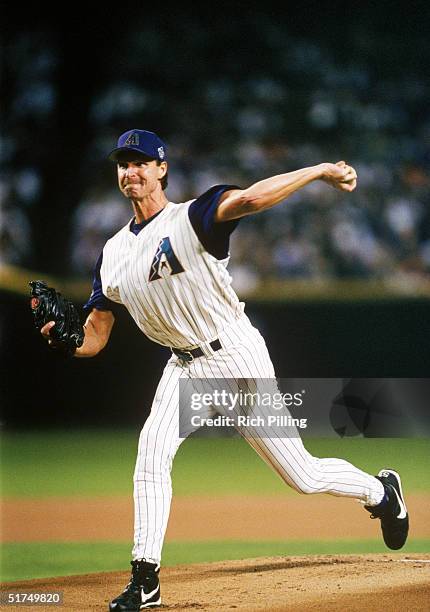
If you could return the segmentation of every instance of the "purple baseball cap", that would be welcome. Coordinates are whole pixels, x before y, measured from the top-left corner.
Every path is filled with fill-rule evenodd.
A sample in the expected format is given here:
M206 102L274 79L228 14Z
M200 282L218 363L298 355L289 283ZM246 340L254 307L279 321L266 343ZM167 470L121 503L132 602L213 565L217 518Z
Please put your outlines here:
M154 132L136 129L132 129L122 134L118 140L117 147L110 152L108 158L113 161L117 161L121 158L121 154L125 152L136 152L156 160L163 161L167 161L167 148L165 144Z

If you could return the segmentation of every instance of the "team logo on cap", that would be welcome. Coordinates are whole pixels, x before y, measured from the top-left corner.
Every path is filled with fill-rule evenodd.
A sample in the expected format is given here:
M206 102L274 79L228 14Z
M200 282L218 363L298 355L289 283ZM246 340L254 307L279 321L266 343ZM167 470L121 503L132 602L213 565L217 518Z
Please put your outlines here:
M134 132L128 136L124 144L126 146L135 146L139 145L139 134Z
M157 150L158 150L159 156L161 160L164 159L165 155L164 149L161 145Z

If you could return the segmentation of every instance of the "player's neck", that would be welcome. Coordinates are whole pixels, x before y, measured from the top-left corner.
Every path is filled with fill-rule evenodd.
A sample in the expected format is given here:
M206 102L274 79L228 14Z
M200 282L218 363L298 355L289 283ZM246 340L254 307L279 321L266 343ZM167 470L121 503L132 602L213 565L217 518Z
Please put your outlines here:
M132 199L132 204L136 223L141 223L151 217L162 209L167 205L168 201L166 197L163 192L160 197L154 198L150 196L142 200L137 201Z

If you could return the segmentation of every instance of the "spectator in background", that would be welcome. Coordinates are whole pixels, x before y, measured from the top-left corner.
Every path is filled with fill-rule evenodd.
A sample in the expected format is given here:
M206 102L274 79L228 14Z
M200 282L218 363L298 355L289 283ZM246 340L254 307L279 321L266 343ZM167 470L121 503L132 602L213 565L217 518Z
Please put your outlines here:
M31 227L24 207L19 205L20 200L14 187L4 181L0 181L0 264L7 264L29 266L32 252Z
M124 226L130 216L129 210L123 204L115 192L104 190L103 185L99 185L94 188L80 204L74 214L74 224L71 243L72 247L72 266L73 272L79 275L87 274L94 268L94 262L97 258L106 241L118 227Z
M185 201L211 184L231 180L240 186L291 168L313 165L316 159L334 157L342 149L360 174L361 182L345 216L330 192L313 184L290 201L284 211L268 210L266 220L245 219L233 240L246 242L252 234L251 256L242 257L240 245L231 251L236 286L252 292L268 278L339 278L386 279L429 274L430 224L429 126L427 113L428 85L423 75L407 69L408 55L397 57L398 72L393 71L391 44L377 48L378 74L374 74L375 45L371 27L365 31L353 24L350 38L351 54L339 61L336 39L293 34L286 24L269 15L257 23L251 12L241 18L254 43L242 46L239 60L218 52L218 47L229 40L229 23L213 21L213 39L168 36L137 13L134 31L114 42L114 56L122 58L128 70L101 73L85 117L93 137L88 142L82 161L88 169L105 147L100 144L112 132L116 133L124 120L139 122L147 113L152 125L164 125L163 133L177 143L171 153L177 172L171 179L167 196L174 201ZM9 77L4 116L4 133L0 142L0 161L7 163L12 175L21 177L12 200L2 206L2 260L22 264L29 259L32 248L29 216L27 194L33 194L33 205L43 214L41 181L48 181L32 167L33 159L50 158L49 141L55 136L60 109L58 71L62 61L62 47L56 32L19 33L6 49L5 62ZM126 213L104 183L70 210L70 272L86 276L105 238L124 223ZM161 49L165 55L193 57L193 66L178 63L175 74L159 63ZM318 218L315 204L332 209L332 214ZM145 74L156 73L160 78L148 81L142 73L141 58L145 57ZM420 66L429 56L426 46L420 45ZM394 45L403 42L393 31L386 36ZM16 223L12 228L6 219L12 210ZM102 224L94 220L103 206ZM238 63L248 66L246 72L238 71ZM181 27L181 18L175 21L174 32ZM39 266L35 252L31 262ZM280 238L288 230L288 241Z

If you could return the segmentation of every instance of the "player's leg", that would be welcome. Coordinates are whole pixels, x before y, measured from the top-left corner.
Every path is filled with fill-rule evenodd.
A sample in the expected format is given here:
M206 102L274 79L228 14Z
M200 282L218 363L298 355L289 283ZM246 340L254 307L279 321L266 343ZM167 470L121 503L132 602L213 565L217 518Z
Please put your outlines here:
M274 438L251 438L245 434L246 440L256 451L279 475L287 484L302 494L326 493L331 495L349 497L360 500L369 505L374 505L380 502L384 495L384 489L380 481L345 460L336 458L317 458L310 454L305 447L301 439L296 437Z
M160 567L161 551L170 510L172 492L170 471L172 459L180 443L177 434L178 383L182 373L180 368L169 360L157 388L149 416L141 430L133 480L134 484L134 544L132 554L132 572L130 581L123 592L110 603L110 610L138 610L142 608L159 606L162 602L158 576Z
M182 440L178 437L178 406L179 380L183 373L182 369L170 360L166 366L156 391L150 413L140 433L138 448L133 480L134 484L134 545L132 555L133 559L143 559L159 564L161 557L161 550L169 514L172 494L171 469L173 458Z
M180 432L179 404L180 382L182 378L188 390L196 382L190 381L189 371L176 357L172 357L166 366L156 391L150 413L140 433L137 456L134 473L134 545L132 555L133 559L145 559L156 564L160 563L162 546L169 516L172 494L171 470L174 457L181 443L200 426L188 422L183 425ZM213 415L214 411L211 406L204 406L200 416L206 418Z
M132 577L124 592L110 603L110 610L127 610L158 606L161 602L160 589L158 575L160 567L161 553L170 510L172 494L171 469L174 456L184 438L179 438L179 420L178 416L179 396L179 379L188 374L173 358L166 366L156 391L150 414L141 431L134 474L134 544L132 554Z
M403 517L401 504L405 505L401 491L401 483L387 483L382 476L374 477L345 460L336 458L320 459L308 452L298 434L292 436L290 430L285 438L264 436L257 438L248 437L247 441L256 451L280 476L286 483L297 491L305 494L326 493L337 496L351 497L362 501L368 510L382 519L382 515L395 516L395 528L403 533L393 538L398 542L407 540L407 518ZM231 342L230 347L216 354L213 359L206 360L197 375L229 379L250 379L258 387L258 380L274 378L274 370L264 341L257 330L242 323L239 330L229 330L228 337L222 339L222 345ZM398 521L404 519L402 526Z
M325 493L356 498L373 505L381 501L384 494L384 488L379 480L342 459L320 459L312 456L305 448L296 430L288 430L286 438L264 437L264 431L259 429L260 438L248 438L248 442L257 452L281 477L289 485L301 493ZM226 349L215 353L212 358L197 360L190 367L191 376L210 379L225 379L226 386L232 385L234 380L240 380L242 387L247 380L251 391L261 388L261 381L273 381L273 391L278 391L276 384L275 373L265 342L260 333L249 322L245 316L220 336L221 344Z
M372 518L381 518L381 526L385 544L390 548L396 550L402 548L406 541L409 529L409 519L403 493L399 474L393 470L382 469L375 478L345 460L336 458L316 458L307 451L299 437L275 438L253 438L245 435L246 440L256 451L280 476L286 483L300 493L308 494L325 493L336 496L351 497L362 501Z

